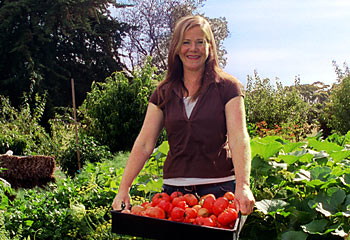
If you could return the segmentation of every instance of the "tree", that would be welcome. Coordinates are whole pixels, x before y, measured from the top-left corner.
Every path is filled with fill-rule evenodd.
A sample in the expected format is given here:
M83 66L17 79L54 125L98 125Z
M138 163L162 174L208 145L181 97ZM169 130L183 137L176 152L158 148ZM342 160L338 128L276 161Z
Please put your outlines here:
M167 68L167 62L168 46L170 41L172 30L177 20L183 16L193 14L200 14L198 9L203 6L204 0L139 0L134 2L134 6L130 8L121 9L117 11L116 18L123 22L125 22L132 26L127 33L126 38L119 53L123 56L123 63L128 67L128 71L132 72L136 66L141 66L145 61L148 56L152 56L152 64L157 67L159 71L165 71ZM216 38L216 43L218 47L218 53L221 65L224 67L226 63L225 55L226 51L223 46L223 40L227 37L229 32L227 26L227 22L225 18L215 18L211 19L207 18L211 25L214 34Z
M323 134L326 137L330 135L335 131L339 133L346 134L350 129L350 71L347 63L344 63L344 68L339 67L334 60L333 63L334 69L337 76L337 82L333 84L329 91L329 95L328 99L324 103L322 107L322 111L320 111L319 120Z
M253 76L248 76L247 82L245 102L247 111L247 121L254 124L265 121L268 128L273 128L276 124L280 126L284 123L289 123L303 125L307 119L308 105L303 100L297 88L298 87L284 87L276 78L276 86L273 86L268 78L261 79L257 72L255 71ZM296 86L298 83L296 80Z
M0 94L8 96L15 107L20 104L23 92L48 92L48 106L68 106L71 102L71 92L70 79L74 78L76 86L76 96L78 105L82 102L90 88L93 81L102 81L113 72L122 69L122 65L117 54L117 50L121 44L122 38L128 26L113 19L108 9L113 0L79 0L74 1L68 0L2 0L0 4ZM122 6L114 3L116 8Z
M346 134L350 129L350 74L341 80L339 84L335 84L332 89L330 98L331 100L329 106L329 120L328 125L333 129L342 134Z
M131 80L122 72L115 72L102 83L93 83L92 87L92 91L87 94L87 97L81 107L82 112L85 113L85 118L88 134L96 138L100 143L108 146L112 152L123 151L130 151L137 136L141 128L147 108L149 98L159 82L164 76L161 74L156 74L157 69L150 65L150 58L142 68L137 68L132 74Z

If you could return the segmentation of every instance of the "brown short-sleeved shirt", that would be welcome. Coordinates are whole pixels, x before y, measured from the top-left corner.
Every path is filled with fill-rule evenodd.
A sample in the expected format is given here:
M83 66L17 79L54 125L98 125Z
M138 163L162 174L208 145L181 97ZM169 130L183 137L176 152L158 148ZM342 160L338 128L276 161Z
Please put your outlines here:
M225 113L225 105L231 99L237 96L243 96L240 83L229 80L219 80L221 81L211 83L206 91L201 94L189 118L187 117L182 95L175 90L171 91L169 101L161 108L164 115L165 128L167 132L170 149L164 164L163 173L164 178L188 177L195 178L214 178L225 177L233 175L233 167L232 160L227 157L225 146L227 133ZM162 98L159 103L157 89L150 98L150 102L156 105L160 105Z

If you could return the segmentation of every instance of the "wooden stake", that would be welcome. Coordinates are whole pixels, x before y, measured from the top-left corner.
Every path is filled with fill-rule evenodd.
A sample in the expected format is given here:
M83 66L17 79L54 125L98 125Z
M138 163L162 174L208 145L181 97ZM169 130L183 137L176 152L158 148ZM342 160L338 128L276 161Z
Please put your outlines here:
M74 118L75 128L75 136L76 138L77 154L78 168L79 172L81 168L80 159L79 143L78 132L78 127L76 113L75 93L74 84L74 80L75 79L71 78L72 97L73 107Z

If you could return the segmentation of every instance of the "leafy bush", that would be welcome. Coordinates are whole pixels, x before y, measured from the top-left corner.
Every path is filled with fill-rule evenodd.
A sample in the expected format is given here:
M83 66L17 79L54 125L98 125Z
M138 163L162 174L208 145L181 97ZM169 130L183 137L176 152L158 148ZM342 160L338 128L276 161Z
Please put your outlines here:
M329 107L328 117L329 117L328 125L334 130L342 134L344 134L350 130L350 75L341 80L339 84L334 86L331 92L331 97L330 95L331 101Z
M296 124L303 126L307 121L308 105L303 100L297 89L298 88L291 88L283 87L280 82L276 81L276 87L273 86L268 78L263 79L262 80L256 71L253 77L248 76L247 82L245 102L247 113L247 122L255 124L264 121L267 123L267 128L273 128L276 124L280 126L283 124Z
M52 119L48 120L48 121L50 128L50 133L51 141L57 146L56 150L58 151L52 155L57 156L58 156L62 154L69 146L71 140L76 138L75 137L75 127L74 120L72 116L72 109L70 108L56 108L57 111ZM77 128L81 131L83 131L83 129L80 123L78 122Z
M40 96L37 94L32 98L25 93L23 103L19 110L11 106L9 99L2 96L0 96L0 153L4 153L8 150L12 150L17 155L30 155L35 154L50 155L56 147L51 140L49 134L47 134L45 130L39 123L42 117L45 108L46 96Z
M109 146L112 152L130 150L141 128L148 103L149 97L162 77L156 74L156 69L151 66L149 61L143 68L134 72L132 78L128 79L126 75L122 72L114 72L112 76L107 78L105 83L93 83L91 92L87 96L82 107L82 112L86 112L86 119L87 131L99 141L103 144Z
M57 157L58 162L63 171L65 171L68 175L73 176L77 173L79 168L78 165L77 150L79 150L81 168L85 163L89 162L91 163L100 162L107 159L111 159L112 155L109 150L107 146L101 145L92 137L85 134L79 134L79 145L76 144L75 138L71 139L68 146L66 150L61 154Z
M305 138L309 135L312 134L313 130L317 127L313 124L304 123L304 125L300 126L296 124L290 123L292 122L286 123L282 123L282 125L275 124L272 128L268 128L268 124L264 121L255 124L256 128L255 129L256 136L263 137L268 136L272 136L277 135L282 137L285 139L294 141L298 141Z

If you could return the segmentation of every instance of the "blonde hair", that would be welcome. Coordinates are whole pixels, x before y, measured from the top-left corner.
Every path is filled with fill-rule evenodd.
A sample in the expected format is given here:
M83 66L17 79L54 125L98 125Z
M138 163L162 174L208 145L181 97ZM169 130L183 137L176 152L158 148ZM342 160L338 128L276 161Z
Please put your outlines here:
M204 33L206 40L209 45L209 54L207 59L200 89L191 97L195 99L199 96L201 92L207 88L210 82L217 81L221 78L236 79L226 73L220 68L217 53L217 49L213 32L208 21L201 16L194 16L190 15L180 18L177 22L174 28L173 34L168 53L168 70L165 79L161 82L159 87L166 85L165 97L163 91L159 92L158 96L164 98L163 106L168 100L170 91L174 88L181 88L187 91L183 82L183 65L179 55L185 32L194 27L200 27Z

